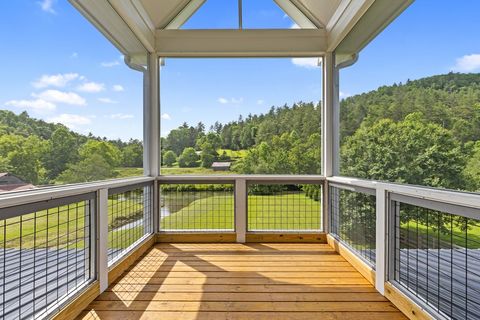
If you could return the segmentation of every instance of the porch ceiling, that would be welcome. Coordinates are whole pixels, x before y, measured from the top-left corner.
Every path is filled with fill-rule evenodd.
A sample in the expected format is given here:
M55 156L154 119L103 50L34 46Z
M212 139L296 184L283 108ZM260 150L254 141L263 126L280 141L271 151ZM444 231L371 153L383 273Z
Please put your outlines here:
M145 63L145 54L154 53L161 56L199 56L266 56L321 56L326 52L334 52L346 38L349 42L341 47L342 60L347 60L352 58L385 27L395 19L413 0L272 0L278 5L296 22L304 29L284 30L178 30L206 0L68 0L115 45L134 62Z

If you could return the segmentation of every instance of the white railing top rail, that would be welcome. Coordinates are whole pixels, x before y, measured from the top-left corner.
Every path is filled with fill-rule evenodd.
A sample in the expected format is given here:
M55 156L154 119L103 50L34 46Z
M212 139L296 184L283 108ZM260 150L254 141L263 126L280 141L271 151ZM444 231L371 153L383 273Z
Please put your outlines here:
M134 177L136 178L115 179L89 183L73 184L61 186L54 186L35 189L17 192L11 192L0 194L0 208L3 208L32 203L51 200L59 198L74 196L80 194L92 192L102 189L116 188L131 185L153 181L156 179L152 177Z
M231 183L237 180L244 180L248 182L277 183L296 183L300 184L305 183L319 183L325 180L325 177L320 175L264 175L247 174L243 175L162 175L157 177L157 180L163 183Z
M480 208L480 194L476 193L451 190L430 187L404 184L387 182L383 181L367 180L356 178L334 176L336 177L327 177L327 182L338 183L343 185L347 185L379 190L380 189L388 192L393 193L429 200L445 203L476 208Z

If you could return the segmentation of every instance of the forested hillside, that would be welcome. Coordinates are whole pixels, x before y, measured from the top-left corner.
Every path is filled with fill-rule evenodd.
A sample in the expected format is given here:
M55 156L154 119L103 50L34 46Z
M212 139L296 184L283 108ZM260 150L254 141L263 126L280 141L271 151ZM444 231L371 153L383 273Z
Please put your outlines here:
M451 73L378 88L373 91L344 99L341 103L341 171L343 175L466 190L480 190L480 74L459 74ZM321 140L320 134L321 110L318 104L301 102L292 106L272 107L268 113L248 116L225 124L217 123L207 129L203 123L192 125L185 123L161 139L164 166L185 168L198 167L210 168L213 161L235 161L232 170L242 173L320 174ZM0 171L9 171L35 184L89 181L115 177L115 167L142 167L142 142L135 140L124 142L83 135L70 131L64 126L30 118L26 113L18 115L8 111L0 111Z
M143 146L139 140L131 140L125 143L119 140L111 141L91 135L86 136L74 132L60 124L54 124L32 118L25 112L18 115L6 110L0 110L0 172L10 172L20 177L26 181L38 185L45 184L83 182L117 177L116 167L142 167Z

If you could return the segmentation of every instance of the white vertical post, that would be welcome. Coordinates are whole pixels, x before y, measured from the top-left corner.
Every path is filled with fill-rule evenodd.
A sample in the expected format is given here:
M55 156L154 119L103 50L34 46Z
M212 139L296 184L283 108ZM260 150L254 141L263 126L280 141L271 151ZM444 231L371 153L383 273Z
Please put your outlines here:
M386 189L380 186L377 186L376 193L376 268L375 289L383 295L384 293L384 285L386 278L386 274L387 242L387 230L386 226L387 220L387 216Z
M339 91L339 69L335 67L335 60L333 52L327 52L323 59L323 74L322 125L322 163L322 174L327 177L334 175L338 175L339 169Z
M149 176L156 177L160 174L160 159L161 161L160 146L160 61L158 56L151 52L148 56L148 69L144 74L144 135L144 174ZM159 190L155 182L151 195L151 203L153 215L151 220L153 233L157 233L159 226Z
M339 104L339 70L335 65L335 57L333 52L327 52L324 56L322 66L323 74L322 121L321 125L322 133L322 175L326 177L339 175L339 137L340 133ZM328 191L328 182L324 183L323 216L324 231L329 233L329 221L331 214L329 211L329 202L331 196Z
M105 291L108 287L108 189L102 189L98 191L98 205L97 210L98 220L97 229L98 227L97 238L98 243L97 250L98 272L98 278L100 285L100 292Z
M145 73L144 84L145 89L144 94L144 171L145 174L155 177L159 175L160 171L160 110L159 77L159 57L154 54L148 54L148 69Z
M235 223L236 241L239 243L246 243L246 239L247 207L247 185L245 179L236 179L235 182Z

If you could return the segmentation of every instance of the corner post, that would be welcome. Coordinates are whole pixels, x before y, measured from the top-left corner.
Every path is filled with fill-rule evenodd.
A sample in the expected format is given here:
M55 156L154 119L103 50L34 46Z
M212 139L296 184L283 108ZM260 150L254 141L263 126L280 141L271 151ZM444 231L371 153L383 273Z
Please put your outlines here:
M323 86L322 103L322 120L321 124L322 136L322 176L329 177L339 175L339 163L340 159L339 152L340 119L339 92L339 69L335 65L335 54L332 52L328 52L323 56L322 70L323 74L322 81ZM323 205L323 228L325 232L329 233L329 221L331 214L329 210L330 196L328 188L328 181L325 181L322 203Z
M377 185L376 194L376 268L375 287L378 292L384 295L385 291L384 285L386 280L386 270L388 241L387 234L387 194L385 189L382 185Z
M97 254L98 278L100 285L100 294L108 288L108 189L100 189L97 194L98 199L97 214L98 227L97 230L97 239L98 243L97 248Z
M158 56L154 53L149 53L147 60L148 67L144 75L144 101L143 124L144 129L143 133L144 141L144 174L149 176L156 177L160 174L160 97L160 61ZM154 183L153 187L151 200L153 213L152 226L152 230L154 233L158 232L159 226L159 196L157 183ZM147 211L145 214L149 214Z
M247 186L246 179L239 178L235 180L235 194L234 198L235 208L235 221L236 243L246 243L247 219Z

